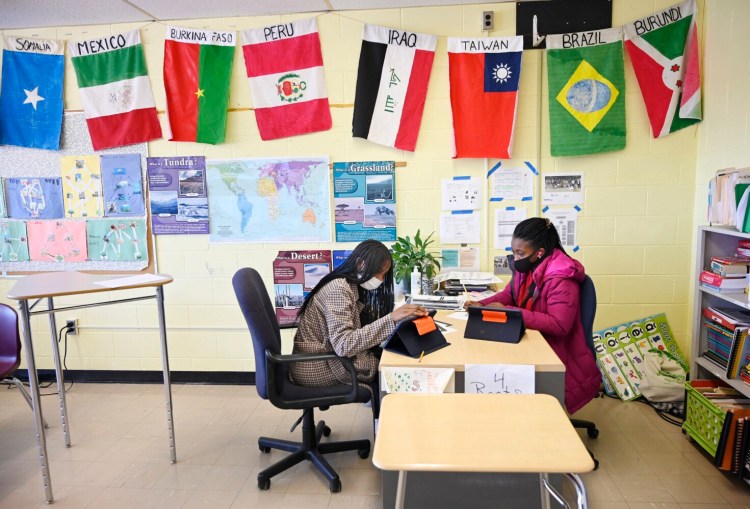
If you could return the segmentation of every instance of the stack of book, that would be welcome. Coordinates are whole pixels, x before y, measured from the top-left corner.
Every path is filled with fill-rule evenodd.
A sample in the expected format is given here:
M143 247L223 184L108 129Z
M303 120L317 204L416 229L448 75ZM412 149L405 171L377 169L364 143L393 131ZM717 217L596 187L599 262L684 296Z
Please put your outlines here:
M750 240L740 240L738 243L738 247L736 248L736 252L738 257L745 257L750 258Z
M717 292L726 293L741 293L746 291L747 285L747 275L750 268L750 257L712 257L710 267L701 272L699 280L702 287L710 289Z
M750 337L747 330L750 325L750 314L747 310L739 309L712 307L708 307L703 309L704 321L707 332L707 350L702 355L724 369L727 379L733 379L740 376L740 371L747 363L746 359L750 354Z
M715 466L736 476L742 475L744 466L747 462L750 446L750 399L746 399L738 392L732 388L726 387L719 387L700 392L716 406L726 411L714 461Z

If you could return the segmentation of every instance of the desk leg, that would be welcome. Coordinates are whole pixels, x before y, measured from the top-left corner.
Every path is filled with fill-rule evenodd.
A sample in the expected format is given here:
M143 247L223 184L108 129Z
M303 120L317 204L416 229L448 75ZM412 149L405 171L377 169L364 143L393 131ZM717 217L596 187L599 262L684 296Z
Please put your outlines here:
M544 473L540 473L539 476L540 481L541 501L541 509L550 509L550 490L552 489L549 483L548 474ZM561 504L561 505L565 506L564 501L558 500Z
M70 447L71 441L68 424L64 377L63 372L59 346L57 335L57 330L55 313L48 313L52 344L52 350L54 362L56 379L62 426L64 436L65 446ZM48 309L54 309L54 303L51 297L48 300Z
M582 480L578 474L564 474L570 480L574 487L576 491L576 501L578 509L588 509L588 503L586 490L584 484Z
M163 380L165 396L165 404L167 416L169 440L170 457L171 463L176 463L176 451L173 418L173 411L168 351L163 292L163 286L156 287L157 306L162 352L163 376Z
M34 415L39 456L41 467L41 472L45 495L46 502L50 504L54 500L53 495L47 454L46 443L37 373L31 337L31 331L29 309L27 300L19 300L19 308L22 319L22 329L23 345L26 356L30 389L32 401L32 407Z
M405 488L406 484L407 472L402 470L403 471L399 471L397 485L395 505L395 509L403 509L405 500Z

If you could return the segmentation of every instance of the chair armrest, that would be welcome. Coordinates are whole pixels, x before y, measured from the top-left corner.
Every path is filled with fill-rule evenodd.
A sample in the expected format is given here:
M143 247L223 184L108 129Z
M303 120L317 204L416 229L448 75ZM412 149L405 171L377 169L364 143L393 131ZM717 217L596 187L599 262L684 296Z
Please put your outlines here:
M319 354L295 354L279 355L266 350L268 397L274 405L281 408L295 408L300 405L319 406L327 406L355 401L358 391L357 372L351 360L345 357L341 357L331 353ZM351 376L351 390L343 394L332 396L321 396L310 399L292 400L282 400L277 396L281 393L276 385L278 366L303 362L322 361L325 360L339 360Z

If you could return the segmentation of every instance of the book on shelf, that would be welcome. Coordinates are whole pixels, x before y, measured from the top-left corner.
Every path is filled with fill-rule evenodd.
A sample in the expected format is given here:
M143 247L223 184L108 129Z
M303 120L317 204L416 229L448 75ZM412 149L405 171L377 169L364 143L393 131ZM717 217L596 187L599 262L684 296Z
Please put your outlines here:
M750 258L742 256L743 257L720 256L722 257L712 257L710 263L710 270L713 272L723 276L726 275L740 275L744 276L749 272L750 266Z
M699 280L702 286L708 286L717 291L738 292L744 292L747 285L746 277L742 275L733 275L723 276L707 270L705 270L700 273Z
M730 353L726 376L729 379L733 379L738 377L740 373L740 369L747 365L746 359L750 353L750 339L747 328L744 328L744 331L740 333L739 337L734 340Z
M704 316L728 329L733 331L738 326L750 326L750 311L743 309L736 309L710 306L703 309Z
M738 242L738 247L748 249L750 249L750 240L746 239L740 239Z

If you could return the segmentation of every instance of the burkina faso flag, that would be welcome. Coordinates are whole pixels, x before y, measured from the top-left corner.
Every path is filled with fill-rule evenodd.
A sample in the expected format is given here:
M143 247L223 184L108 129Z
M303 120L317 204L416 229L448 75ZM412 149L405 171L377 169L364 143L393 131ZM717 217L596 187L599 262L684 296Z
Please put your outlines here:
M701 121L700 74L696 22L697 8L694 0L688 0L624 26L626 48L630 57L648 113L654 138L658 138Z

